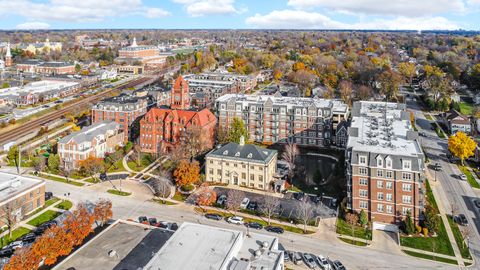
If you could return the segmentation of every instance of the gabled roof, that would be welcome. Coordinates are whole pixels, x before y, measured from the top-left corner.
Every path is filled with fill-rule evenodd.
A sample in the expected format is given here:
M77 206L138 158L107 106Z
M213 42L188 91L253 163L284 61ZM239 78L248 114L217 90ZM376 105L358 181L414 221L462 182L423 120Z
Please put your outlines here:
M95 124L82 128L82 130L72 133L62 138L58 143L66 144L72 141L76 142L77 144L89 141L91 141L96 137L100 135L105 135L109 130L119 129L119 124L115 122L111 121L106 121L102 122L96 123Z
M173 88L176 89L181 89L185 83L188 87L188 84L184 79L182 76L179 76L175 81Z
M445 113L445 118L449 121L451 121L457 118L462 118L457 120L468 122L470 122L468 117L453 109L451 109L451 110Z
M141 121L150 122L155 122L159 120L163 121L169 116L175 119L184 120L184 125L187 125L194 121L198 123L198 126L204 126L212 122L216 122L216 118L210 110L204 109L200 111L180 110L176 110L164 108L152 108L145 116Z
M211 156L215 156L224 158L243 159L250 161L255 161L259 162L268 163L277 153L277 151L260 147L252 144L248 144L242 145L232 142L224 145L219 148L213 150L207 154L207 157Z

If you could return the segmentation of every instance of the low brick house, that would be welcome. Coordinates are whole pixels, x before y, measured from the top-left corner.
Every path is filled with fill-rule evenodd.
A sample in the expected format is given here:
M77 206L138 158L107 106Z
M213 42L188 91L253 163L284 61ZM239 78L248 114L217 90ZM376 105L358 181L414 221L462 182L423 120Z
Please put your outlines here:
M185 130L191 126L199 127L204 140L208 149L213 148L215 140L215 131L217 120L211 111L207 109L199 111L183 110L179 110L164 108L152 108L143 118L140 122L140 144L142 152L149 153L157 155L165 152L169 152L175 148L179 142L182 134Z
M455 134L459 131L463 132L467 134L471 134L472 130L472 124L469 117L468 117L453 109L449 111L442 114L442 118L445 124L448 128L451 134Z

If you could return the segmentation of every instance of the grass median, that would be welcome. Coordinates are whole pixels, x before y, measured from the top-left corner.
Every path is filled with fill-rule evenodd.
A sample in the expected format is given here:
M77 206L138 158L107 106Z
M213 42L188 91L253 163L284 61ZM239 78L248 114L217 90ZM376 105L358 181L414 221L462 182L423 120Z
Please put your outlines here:
M337 220L337 227L336 232L341 235L345 235L360 238L367 240L372 240L371 235L373 234L368 235L366 229L360 226L354 225L353 228L353 232L352 229L352 225L348 224L345 220L339 217Z
M458 167L461 171L462 173L466 175L467 179L467 181L470 185L471 187L475 188L480 189L480 185L476 180L469 169L466 166L458 165Z
M39 175L40 177L45 179L68 184L76 186L84 186L84 183L79 182L71 180L68 180L68 181L63 177L57 177L41 173Z
M64 210L68 210L72 208L73 205L71 201L65 200L63 201L57 205L56 204L56 208Z
M114 189L110 189L106 191L108 192L108 193L121 196L129 196L132 194L129 192L121 191Z
M457 223L455 223L452 217L453 216L447 215L448 221L453 233L456 242L462 256L462 258L467 259L472 259L469 249L466 243L465 242L459 227Z
M60 215L61 215L61 213L56 211L50 210L45 211L45 212L33 219L26 223L28 224L36 227L46 222L54 219Z
M362 247L367 246L367 243L363 241L354 240L347 238L342 237L338 237L340 240L346 243L353 245L360 246Z
M421 253L414 252L405 250L403 252L411 256L435 261L452 264L457 265L458 265L458 262L455 260L450 259L446 258L429 255Z

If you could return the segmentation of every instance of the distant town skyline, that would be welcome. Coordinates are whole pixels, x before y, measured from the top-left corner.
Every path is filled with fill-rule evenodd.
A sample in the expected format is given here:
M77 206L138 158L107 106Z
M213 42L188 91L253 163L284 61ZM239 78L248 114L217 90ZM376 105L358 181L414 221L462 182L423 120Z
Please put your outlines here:
M354 29L377 30L454 30L459 29L480 30L480 0L425 0L420 2L415 0L401 0L385 2L381 0L346 0L342 1L324 0L285 0L271 1L235 0L164 0L160 1L144 0L79 1L69 0L20 0L16 1L0 0L1 30L22 29L114 29L147 28L172 29Z

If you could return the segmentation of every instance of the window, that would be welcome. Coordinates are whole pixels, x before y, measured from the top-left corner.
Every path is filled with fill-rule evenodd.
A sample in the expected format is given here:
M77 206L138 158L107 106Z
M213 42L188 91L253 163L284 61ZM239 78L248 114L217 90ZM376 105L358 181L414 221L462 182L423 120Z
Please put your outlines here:
M386 212L390 214L393 213L393 207L391 205L387 205L386 208Z
M377 212L383 212L384 210L384 205L382 204L377 204Z
M365 186L369 184L368 183L367 179L363 178L359 179L359 185Z
M222 175L221 170L219 169L217 169L217 173L218 175Z
M383 181L377 181L377 188L383 188Z
M386 189L392 189L393 183L392 182L388 182L387 180L386 185Z
M360 201L359 203L359 207L363 209L367 209L368 207L368 203L365 201Z
M387 193L386 196L386 201L392 201L392 194L391 193Z
M359 164L362 165L367 165L367 157L365 156L360 156L359 159Z
M411 215L411 208L405 207L402 208L402 213L403 215L407 215L407 213L410 213Z
M367 197L368 195L368 191L366 190L360 189L359 192L359 196L362 197Z
M403 203L407 204L411 204L412 202L412 196L407 195L403 195L402 198Z
M213 169L209 169L209 174L213 174L214 172L214 170Z
M250 175L250 180L252 180L252 182L255 178L253 174Z
M386 167L391 169L392 167L392 161L390 157L387 157L386 160Z
M383 165L383 161L381 157L378 157L377 160L377 167L382 167Z
M383 170L377 170L377 177L383 177Z
M402 173L402 179L405 180L412 180L412 174L410 173Z
M263 181L263 175L259 175L259 181Z
M412 184L402 184L402 190L404 191L411 192L412 190Z
M367 175L367 168L363 167L359 167L359 169L358 170L360 175Z
M241 179L244 180L246 179L246 173L242 172L241 175Z
M405 160L402 162L402 166L404 170L410 170L411 168L411 161L409 160Z
M383 200L384 199L384 195L383 192L378 192L377 195L377 199L379 200Z
M393 178L393 172L391 171L386 171L386 178L391 178L389 179Z

